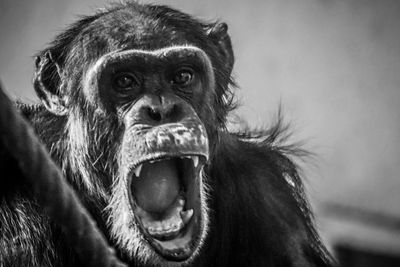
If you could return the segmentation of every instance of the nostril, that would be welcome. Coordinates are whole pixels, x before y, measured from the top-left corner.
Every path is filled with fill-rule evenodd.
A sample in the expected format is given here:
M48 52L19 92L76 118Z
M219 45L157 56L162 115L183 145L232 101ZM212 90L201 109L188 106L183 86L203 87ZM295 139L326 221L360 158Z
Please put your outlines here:
M160 114L159 110L154 109L150 107L147 108L147 113L150 118L154 121L158 121L157 122L161 121L162 117L161 112Z

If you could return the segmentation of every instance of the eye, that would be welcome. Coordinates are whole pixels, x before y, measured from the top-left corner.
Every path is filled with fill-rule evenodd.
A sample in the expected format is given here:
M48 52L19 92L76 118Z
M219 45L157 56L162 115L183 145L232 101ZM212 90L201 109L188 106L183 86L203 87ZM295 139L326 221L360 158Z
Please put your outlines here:
M188 68L182 68L180 69L174 73L172 78L171 83L178 85L187 85L191 83L194 77L194 72L192 69Z
M120 73L122 74L117 74L113 79L113 87L118 91L126 91L133 88L138 86L139 84L139 82L137 78L134 74L130 73Z

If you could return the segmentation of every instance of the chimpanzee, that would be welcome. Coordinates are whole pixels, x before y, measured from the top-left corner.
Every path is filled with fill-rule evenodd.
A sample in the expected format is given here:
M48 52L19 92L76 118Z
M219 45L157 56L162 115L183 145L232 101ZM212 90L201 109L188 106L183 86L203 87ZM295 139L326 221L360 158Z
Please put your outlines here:
M35 64L34 88L42 103L36 105L16 104L32 126L109 241L116 248L121 259L134 266L332 266L331 258L321 242L313 224L312 214L307 203L295 163L289 159L294 148L278 144L286 128L279 122L269 129L257 132L232 133L227 130L226 121L228 112L234 109L233 93L234 83L231 77L234 57L226 23L207 23L165 6L129 2L115 4L93 15L82 18L56 37L37 57ZM79 260L72 249L65 241L61 230L40 208L30 194L29 188L2 185L0 208L0 266L79 266ZM17 176L18 172L2 150L1 171Z

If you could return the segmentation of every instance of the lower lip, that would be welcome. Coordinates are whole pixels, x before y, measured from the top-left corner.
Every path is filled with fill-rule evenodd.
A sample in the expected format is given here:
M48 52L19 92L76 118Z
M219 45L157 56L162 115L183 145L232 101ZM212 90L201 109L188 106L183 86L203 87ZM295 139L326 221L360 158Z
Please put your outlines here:
M192 247L195 242L197 238L193 236L194 233L188 233L189 230L193 231L194 225L195 222L191 221L182 230L175 239L180 238L184 238L187 234L191 235L190 239L184 247L179 248L172 250L165 249L160 243L163 242L174 242L174 239L166 241L160 241L151 237L147 237L148 241L158 254L159 254L165 259L171 261L184 261L188 259L192 255L193 251Z

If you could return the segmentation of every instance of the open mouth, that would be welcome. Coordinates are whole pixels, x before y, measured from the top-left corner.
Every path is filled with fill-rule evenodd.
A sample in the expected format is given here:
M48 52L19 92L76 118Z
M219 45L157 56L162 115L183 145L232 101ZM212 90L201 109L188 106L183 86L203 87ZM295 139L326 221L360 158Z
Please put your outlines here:
M144 161L139 164L130 173L131 182L129 187L130 191L130 199L134 214L143 235L156 252L166 259L176 261L183 261L189 258L198 245L202 222L200 193L201 179L201 172L206 160L205 156L199 155L184 154L176 156L165 155L161 157Z

